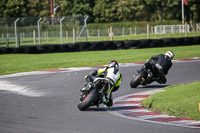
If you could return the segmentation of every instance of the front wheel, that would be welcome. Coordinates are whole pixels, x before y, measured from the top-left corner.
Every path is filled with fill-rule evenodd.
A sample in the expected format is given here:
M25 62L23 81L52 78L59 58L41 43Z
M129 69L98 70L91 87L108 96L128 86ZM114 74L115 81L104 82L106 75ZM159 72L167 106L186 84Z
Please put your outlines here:
M147 74L147 72L143 71L142 71L132 79L130 83L130 87L133 88L137 88L137 87L140 83L142 79L142 78L146 78Z
M90 106L94 103L96 103L96 100L98 100L98 95L99 95L97 90L95 89L92 90L88 93L90 94L87 94L83 100L84 101L82 101L76 106L78 107L80 111L84 111Z

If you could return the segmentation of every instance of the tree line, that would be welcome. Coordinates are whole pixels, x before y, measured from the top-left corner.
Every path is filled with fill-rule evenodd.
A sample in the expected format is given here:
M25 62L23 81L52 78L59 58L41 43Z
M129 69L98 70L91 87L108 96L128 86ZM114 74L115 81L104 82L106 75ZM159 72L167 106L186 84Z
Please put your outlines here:
M54 8L57 7L55 16L71 16L76 15L85 16L89 16L88 22L93 23L101 23L129 21L149 21L154 22L158 21L161 22L167 20L177 20L181 21L182 17L182 12L181 1L183 0L0 0L0 18L13 17L42 17L51 15L51 9L50 4L52 1L56 3L54 3ZM186 22L190 22L196 23L200 22L200 0L187 0L188 5L184 5L184 9L185 19Z

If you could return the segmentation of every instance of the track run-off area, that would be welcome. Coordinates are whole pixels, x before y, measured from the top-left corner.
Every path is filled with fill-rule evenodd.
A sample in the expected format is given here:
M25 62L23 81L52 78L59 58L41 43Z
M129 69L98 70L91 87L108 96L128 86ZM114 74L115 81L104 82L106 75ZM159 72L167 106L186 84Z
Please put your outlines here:
M103 66L72 68L67 68L52 70L28 72L5 75L0 76L0 133L79 133L103 133L107 132L112 133L131 132L136 133L154 133L158 132L167 133L189 133L199 133L200 129L200 121L195 121L191 119L178 118L171 116L164 115L149 111L140 105L141 101L152 94L162 91L162 88L170 85L190 83L200 80L200 57L191 59L173 60L173 65L167 76L167 82L165 85L161 85L155 82L145 87L141 86L135 89L130 88L129 84L137 70L145 62L133 63L124 63L120 64L120 72L122 73L123 79L119 90L113 93L114 101L114 105L112 109L108 109L103 104L99 108L95 107L91 107L86 111L79 111L77 107L76 107L79 101L80 90L85 83L84 76Z

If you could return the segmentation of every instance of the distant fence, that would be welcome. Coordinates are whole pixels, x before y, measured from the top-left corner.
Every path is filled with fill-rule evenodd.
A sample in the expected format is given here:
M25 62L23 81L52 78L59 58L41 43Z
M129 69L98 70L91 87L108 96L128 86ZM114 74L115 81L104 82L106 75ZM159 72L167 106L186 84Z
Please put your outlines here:
M17 47L21 45L33 45L45 43L53 44L62 42L61 40L61 36L64 36L63 33L67 33L66 34L65 36L70 37L73 37L73 29L76 34L75 36L78 36L84 24L84 17L77 16L71 17L73 16L66 16L62 17L54 17L56 18L46 17L37 18L35 17L15 18L0 18L0 46L5 45L3 46L12 47Z
M168 25L162 26L155 26L149 25L142 27L132 26L134 27L128 27L114 28L111 26L107 29L87 29L87 26L85 26L85 21L86 17L74 16L75 17L69 16L65 16L61 17L57 17L53 18L47 17L37 18L33 17L19 18L0 18L0 47L17 47L27 45L32 45L55 44L62 44L79 42L92 41L106 41L127 40L150 39L179 37L177 38L183 37L200 36L199 27L199 23L194 26L185 25L188 27L182 26L166 26ZM181 29L176 29L179 27ZM76 38L79 37L81 38Z
M185 25L163 25L155 26L154 28L155 34L160 34L175 33L181 33L190 32L190 28L189 24Z

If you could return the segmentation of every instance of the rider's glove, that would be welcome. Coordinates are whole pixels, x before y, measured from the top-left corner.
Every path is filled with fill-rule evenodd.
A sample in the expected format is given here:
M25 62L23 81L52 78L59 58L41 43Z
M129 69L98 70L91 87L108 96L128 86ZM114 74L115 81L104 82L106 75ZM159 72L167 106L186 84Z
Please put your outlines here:
M147 59L144 65L144 68L147 68L149 66L150 62L150 61L151 60Z
M87 79L88 75L84 75L86 76L83 78Z
M147 65L149 63L149 59L147 59L146 62Z

